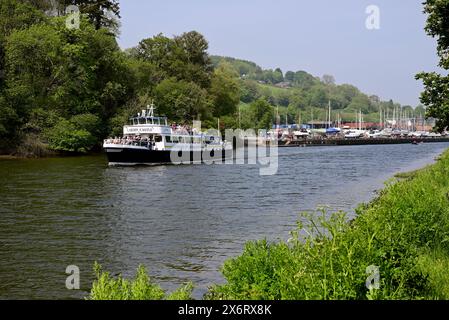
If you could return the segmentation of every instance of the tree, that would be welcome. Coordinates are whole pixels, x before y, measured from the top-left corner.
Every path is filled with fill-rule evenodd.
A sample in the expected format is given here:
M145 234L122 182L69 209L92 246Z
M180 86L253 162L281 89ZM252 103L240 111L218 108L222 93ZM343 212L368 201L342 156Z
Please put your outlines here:
M334 76L330 75L323 75L322 80L323 83L327 85L333 85L335 84L335 80Z
M275 79L276 83L283 82L284 80L284 76L282 70L280 68L276 68L274 72Z
M161 81L168 78L175 78L179 80L184 80L188 82L194 82L203 88L209 88L211 84L211 79L213 71L213 65L207 52L208 44L204 37L196 31L192 31L171 39L160 34L152 38L145 39L141 41L135 51L136 57L152 64L156 67L157 78Z
M133 90L128 87L129 79L129 71L124 55L119 49L115 39L104 30L96 30L88 23L82 23L80 30L70 30L65 27L64 18L54 18L51 24L35 25L26 30L14 32L9 38L6 49L8 93L14 101L16 105L24 108L41 107L45 109L55 109L60 111L62 115L71 115L89 112L95 114L100 114L107 118L111 116ZM30 55L34 58L29 59Z
M316 82L316 80L313 76L308 73L304 71L297 71L295 74L294 78L294 82L298 87L306 89L310 89Z
M427 108L426 116L435 118L437 119L435 129L441 132L449 127L449 76L444 76L431 71L431 73L423 72L416 76L416 79L422 79L425 89L421 96L421 101ZM428 14L427 23L425 29L428 35L437 39L437 53L440 59L439 66L445 70L449 70L449 0L427 0L424 4L424 13Z
M328 95L327 91L322 85L320 86L314 86L309 93L310 101L310 105L318 107L324 107L328 105L329 98Z
M116 30L119 24L118 20L116 20L120 18L120 8L118 0L59 0L59 11L64 14L65 8L71 5L75 5L79 7L81 13L87 14L89 19L97 30L104 27L110 30Z
M250 103L258 99L261 95L259 91L259 88L256 81L252 80L242 80L240 84L241 96L241 101L245 103Z
M353 98L351 102L347 108L348 111L353 111L353 112L357 111L361 111L364 113L368 113L372 111L371 106L371 102L367 96L363 94L360 94Z
M13 107L13 112L6 110L9 120L17 125L15 132L25 134L31 132L35 134L54 132L47 136L54 138L50 141L50 147L60 150L78 150L82 148L91 149L91 137L98 142L108 133L106 123L133 94L136 81L132 74L126 55L120 50L114 37L104 27L98 30L84 17L80 29L69 29L65 27L65 17L55 17L44 23L34 24L26 29L13 31L8 37L5 48L5 58L6 78L2 110ZM46 117L54 119L55 114L58 120L71 119L71 126L75 126L75 130L89 122L92 127L79 129L89 133L90 137L80 133L81 140L71 136L63 141L55 142L55 134L61 132L67 135L61 128L52 129L56 123L41 120ZM68 148L70 139L74 139L76 148ZM78 147L80 141L87 142L85 146ZM12 134L13 130L9 127L8 132Z
M16 0L2 0L0 3L0 75L0 89L1 91L5 76L5 47L7 38L14 30L25 29L35 24L45 21L45 16L30 4Z
M210 93L212 95L214 112L214 116L218 117L235 113L237 106L240 101L240 89L238 79L238 74L234 70L230 64L224 62L218 66L218 67L214 72Z
M173 78L163 80L155 89L154 92L155 101L159 109L159 113L164 114L172 120L184 122L189 122L196 119L204 120L211 117L210 110L210 104L211 105L207 91L196 84L192 82L188 82L184 80L179 81Z
M294 81L295 73L291 71L287 71L285 75L285 80L292 82Z
M56 124L56 126L50 129L46 134L50 147L54 150L72 152L79 152L84 153L90 150L94 145L96 141L95 137L85 129L79 128L71 122L63 119Z
M273 110L269 103L264 99L259 99L252 103L250 107L255 127L253 129L271 129L273 121Z

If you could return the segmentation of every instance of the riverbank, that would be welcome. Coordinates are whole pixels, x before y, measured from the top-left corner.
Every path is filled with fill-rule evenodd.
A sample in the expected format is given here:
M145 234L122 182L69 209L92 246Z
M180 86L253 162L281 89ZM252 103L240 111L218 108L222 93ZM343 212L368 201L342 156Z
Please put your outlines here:
M357 218L349 222L345 213L329 213L323 210L316 214L302 214L299 220L297 230L293 231L289 241L272 242L264 241L246 243L243 254L227 261L222 269L226 284L213 286L204 298L209 299L265 299L270 300L291 299L295 300L312 299L449 299L449 211L449 151L445 151L435 164L391 180L375 200L357 209ZM116 291L130 290L128 285L122 288L113 279L99 275L100 282L96 282L92 297L105 298L117 296L131 297ZM375 287L367 290L367 280ZM152 299L161 298L149 294L145 298ZM376 270L379 276L377 283Z

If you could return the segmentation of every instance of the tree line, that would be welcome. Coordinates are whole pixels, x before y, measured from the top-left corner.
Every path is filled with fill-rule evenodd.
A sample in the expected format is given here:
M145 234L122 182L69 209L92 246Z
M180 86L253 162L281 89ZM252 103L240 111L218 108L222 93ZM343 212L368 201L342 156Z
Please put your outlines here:
M278 113L293 122L301 116L306 120L315 111L315 116L331 102L333 109L352 115L357 111L374 114L382 109L391 112L400 108L415 114L424 113L424 109L415 109L362 93L356 87L347 84L337 85L333 76L315 77L304 71L264 70L253 62L209 55L207 40L199 32L191 31L170 38L160 34L141 41L136 47L124 50L119 47L116 39L120 23L120 6L117 0L1 0L0 8L0 151L6 153L40 154L47 149L74 152L86 152L100 146L101 140L109 135L119 135L128 118L153 101L158 107L157 112L179 123L200 119L205 127L215 127L219 117L223 128L270 128ZM69 5L77 5L81 10L80 28L66 28L65 8Z
M214 117L232 114L240 100L239 88L236 75L224 65L214 68L208 54L208 43L202 35L193 31L171 38L160 35L143 40L134 48L122 51L115 40L120 13L118 1L85 1L3 0L0 4L0 104L0 149L4 152L15 150L28 141L33 143L25 151L34 152L33 147L46 146L53 150L85 152L99 145L100 140L110 134L120 134L122 126L130 116L154 100L159 107L158 112L177 122L186 122L198 119L214 124ZM66 28L65 7L70 4L78 5L82 13L79 29Z

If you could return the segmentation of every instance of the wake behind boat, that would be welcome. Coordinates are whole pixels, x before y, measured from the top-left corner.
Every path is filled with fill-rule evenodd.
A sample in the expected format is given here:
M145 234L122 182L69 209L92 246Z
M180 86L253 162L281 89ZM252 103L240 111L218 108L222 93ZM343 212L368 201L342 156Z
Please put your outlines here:
M201 163L225 159L229 154L232 158L232 145L223 141L219 135L210 135L203 133L197 129L192 129L186 126L168 125L167 117L154 116L154 105L151 105L136 116L129 119L129 124L124 126L123 131L123 137L106 139L103 146L111 166L132 165L182 164L191 163Z

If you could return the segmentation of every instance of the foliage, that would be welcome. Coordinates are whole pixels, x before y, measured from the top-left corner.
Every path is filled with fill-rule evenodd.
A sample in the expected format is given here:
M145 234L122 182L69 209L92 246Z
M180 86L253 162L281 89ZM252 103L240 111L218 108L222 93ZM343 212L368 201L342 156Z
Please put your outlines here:
M183 80L178 81L173 78L163 80L155 89L154 94L155 100L158 102L160 114L164 114L174 121L191 121L195 119L210 118L209 109L210 102L206 90L194 83Z
M118 0L58 0L55 8L59 14L63 14L66 8L70 5L75 5L80 8L80 12L88 16L89 20L95 28L95 29L106 28L112 31L117 30L119 24L118 20L120 17L120 8Z
M139 44L130 54L142 61L148 62L154 66L157 75L153 76L155 80L159 82L168 78L174 78L181 81L193 82L203 88L209 88L213 69L207 52L208 44L206 40L202 35L195 31L191 31L175 37L171 39L160 34L152 38L142 40Z
M261 98L250 105L251 114L254 122L252 128L259 129L271 129L273 121L273 109L270 105L266 100Z
M395 110L407 110L409 117L424 115L422 107L414 108L407 106L402 106L392 101L383 101L378 97L373 95L369 96L363 93L355 86L348 84L336 84L335 78L330 75L324 75L321 79L310 74L305 71L287 71L281 84L281 77L276 81L266 75L272 72L283 73L279 68L274 71L270 70L264 70L259 66L252 62L226 57L212 56L212 62L216 68L222 63L230 65L240 76L241 103L250 104L262 97L273 106L278 106L284 120L286 115L289 122L296 121L300 118L305 122L318 119L325 120L327 116L326 111L330 101L332 109L332 119L336 119L337 113L343 121L352 122L356 120L355 113L360 111L364 112L364 120L371 122L379 122L379 112L381 111L391 118ZM312 110L314 117L310 117ZM247 122L245 118L243 122ZM281 108L288 107L288 109Z
M130 280L125 279L120 276L116 278L112 277L108 272L104 272L99 264L95 263L94 270L96 275L96 279L93 284L89 299L94 300L171 300L191 300L193 286L190 282L168 295L164 291L161 287L154 283L152 281L148 275L145 267L141 265L138 269L134 279Z
M437 118L436 129L441 132L445 130L449 125L449 76L445 76L432 72L422 72L416 76L416 79L422 79L425 89L421 96L421 101L427 108L426 116ZM449 70L449 0L428 0L424 2L424 12L428 15L426 27L425 29L429 36L437 39L437 53L440 59L439 66L445 70Z
M52 136L53 147L65 150L94 148L109 134L120 135L124 124L132 114L154 101L159 113L167 115L171 121L188 122L194 119L201 119L206 127L216 127L218 117L223 128L271 128L275 106L283 121L294 122L326 119L327 107L331 101L333 120L339 115L343 121L355 121L355 112L364 111L366 121L379 121L379 110L391 115L402 106L391 101L381 101L378 97L365 95L352 85L336 83L332 75L324 75L321 79L301 70L284 72L279 68L265 70L253 62L228 57L210 56L208 52L208 42L199 32L191 31L170 38L161 34L142 40L136 47L121 51L116 40L120 8L117 0L94 1L90 0L1 0L0 5L0 113L0 152L10 152L10 146L18 148L28 134L36 135L42 142ZM68 29L65 25L65 7L70 4L78 5L82 13L80 29ZM444 110L446 98L435 91L429 92L423 102ZM57 142L53 133L65 131L56 126L60 119L70 122L73 130L66 130L64 141L73 141L74 145ZM95 116L95 128L82 129L73 137L81 125L74 117L87 115ZM430 77L426 83L444 91L447 85L444 79ZM407 108L410 115L421 115L425 110L421 107L414 110ZM439 21L440 13L428 21ZM85 141L87 145L80 147L79 141ZM431 114L435 107L427 109Z
M45 135L48 140L50 148L58 151L75 152L84 153L90 150L94 145L96 141L95 137L88 131L84 128L77 127L77 125L70 121L63 119L61 119L55 126L50 129L46 131Z
M108 133L102 124L117 113L118 109L133 95L137 81L125 53L121 52L114 37L105 29L96 30L88 21L83 19L79 30L70 30L65 27L65 17L56 17L36 20L28 26L14 27L4 42L5 56L5 84L0 102L2 117L0 125L0 134L11 137L17 137L30 130L36 133L48 131L50 123L44 119L46 115L50 115L49 119L69 119L74 115L89 113L96 117L96 129L91 128L85 132L70 133L78 138L63 139L74 141L75 150L87 150ZM58 143L52 143L59 150L72 150L70 146ZM82 140L88 144L84 146L77 146ZM53 133L60 132L63 128L56 128ZM91 144L91 135L96 142ZM12 20L12 16L6 15Z
M221 64L215 69L212 81L210 92L212 96L214 108L214 116L218 117L223 116L234 114L237 106L240 101L240 90L239 83L237 79L237 74L235 73L230 65L224 63Z

